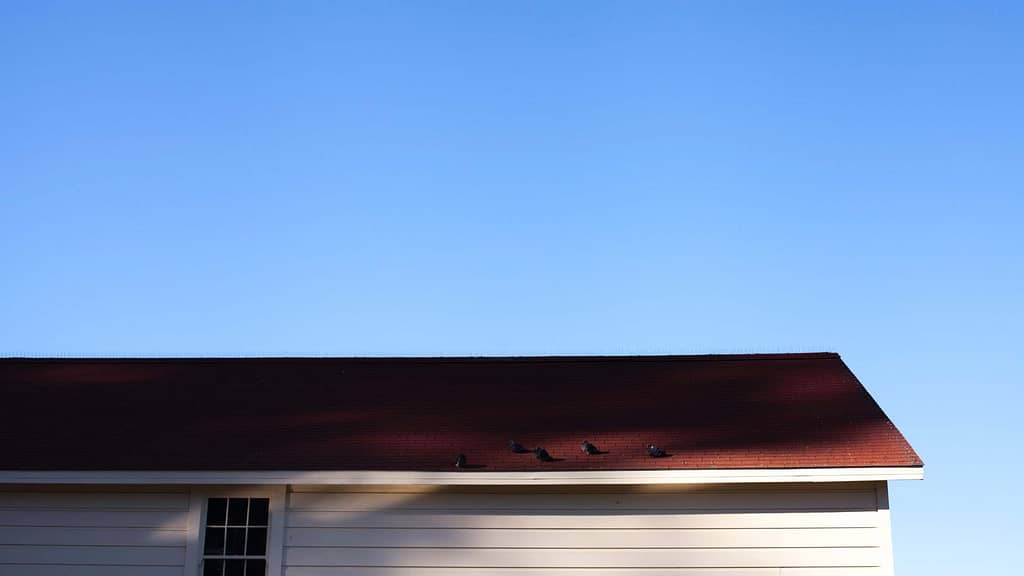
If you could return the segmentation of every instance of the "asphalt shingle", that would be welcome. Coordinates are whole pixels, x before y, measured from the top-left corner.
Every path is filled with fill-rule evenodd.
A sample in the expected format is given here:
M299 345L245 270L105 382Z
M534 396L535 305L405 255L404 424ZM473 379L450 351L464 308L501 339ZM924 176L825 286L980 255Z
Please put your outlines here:
M460 452L479 471L600 470L921 466L921 460L836 353L800 354L678 356L470 358L53 359L0 359L0 470L452 470ZM529 449L542 445L556 461L542 462L531 453L515 454L507 447L513 438ZM604 454L586 455L578 447L585 438L601 448ZM652 443L671 456L651 459L644 448Z

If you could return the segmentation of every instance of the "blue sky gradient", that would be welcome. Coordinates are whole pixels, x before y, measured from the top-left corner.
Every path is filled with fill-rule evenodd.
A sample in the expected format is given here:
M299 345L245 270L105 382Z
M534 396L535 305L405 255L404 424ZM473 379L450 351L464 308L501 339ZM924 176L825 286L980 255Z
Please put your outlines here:
M897 569L903 575L1009 574L1017 564L1024 512L1019 490L1024 323L1024 108L1024 6L1020 3L631 3L330 2L195 4L4 2L0 9L0 355L421 355L765 352L838 350L926 460L927 481L897 483L892 489Z

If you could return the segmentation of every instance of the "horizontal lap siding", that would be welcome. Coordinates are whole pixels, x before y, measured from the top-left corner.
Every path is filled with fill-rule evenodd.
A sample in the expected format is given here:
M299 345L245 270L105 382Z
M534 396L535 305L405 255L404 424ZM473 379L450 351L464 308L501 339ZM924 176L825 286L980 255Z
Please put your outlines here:
M855 484L842 486L761 487L728 487L667 491L528 493L513 490L473 491L383 491L297 487L289 496L284 560L286 576L536 576L543 574L566 576L624 576L641 567L645 576L775 575L867 576L880 574L884 561L874 485Z
M297 510L332 511L424 510L440 510L448 512L459 510L509 510L517 512L562 510L580 511L593 510L604 512L611 510L650 511L659 512L668 509L682 511L728 510L755 511L764 510L873 509L875 505L874 491L801 490L792 492L767 493L728 491L717 493L712 492L629 494L444 494L425 497L423 492L402 494L330 493L308 493L294 492L291 496L291 508Z
M298 547L394 547L439 548L686 548L775 547L807 547L878 546L877 530L870 528L837 528L825 530L811 528L719 529L642 529L632 530L610 529L448 529L290 528L287 534L287 545Z
M485 549L477 548L455 549L379 548L312 548L288 547L285 564L299 566L336 566L455 567L529 567L534 568L557 567L579 568L600 567L628 568L717 567L772 567L802 565L811 567L830 566L871 566L880 564L877 548L798 548L794 549L762 548L666 549L587 548L583 549Z
M375 568L299 567L286 570L286 576L409 576L413 575L420 576L635 576L639 574L643 576L878 576L878 570L873 568L707 568L645 569L640 573L636 569L592 568L437 568Z
M0 576L183 576L187 536L188 494L184 491L146 492L96 490L67 488L62 491L0 491Z
M453 513L398 513L383 511L368 515L363 512L319 512L289 511L288 525L297 528L418 528L432 529L440 527L478 529L593 529L596 515L603 529L613 529L752 528L837 528L876 527L877 515L874 511L801 513L787 512L717 513L705 514L681 513L635 514L616 512L595 512L569 514L535 513L521 515L465 512Z

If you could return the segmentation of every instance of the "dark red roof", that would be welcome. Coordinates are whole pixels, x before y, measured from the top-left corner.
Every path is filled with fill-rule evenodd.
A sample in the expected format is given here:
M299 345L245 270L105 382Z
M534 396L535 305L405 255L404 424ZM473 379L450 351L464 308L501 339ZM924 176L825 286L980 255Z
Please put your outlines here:
M0 359L0 470L451 470L459 452L479 471L592 470L916 466L923 463L837 354L807 354L605 357L446 358L82 359ZM543 445L557 462L540 462L531 454L513 454L507 447L511 438L530 448ZM578 448L584 438L608 453L589 457ZM643 447L651 442L671 454L658 460L647 456Z

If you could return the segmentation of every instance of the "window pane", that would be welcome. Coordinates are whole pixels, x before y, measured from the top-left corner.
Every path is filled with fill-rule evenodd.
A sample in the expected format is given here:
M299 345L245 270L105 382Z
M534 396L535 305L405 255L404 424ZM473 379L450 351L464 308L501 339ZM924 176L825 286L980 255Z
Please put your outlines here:
M269 499L265 498L252 498L250 501L248 525L253 526L264 526L268 525L269 506Z
M228 511L228 524L234 526L243 526L246 524L246 520L248 504L248 499L244 498L232 498L229 500Z
M266 561L262 559L256 560L257 559L246 560L246 576L265 576L266 572Z
M225 555L244 555L245 543L245 538L246 528L228 528L227 531L226 548Z
M227 498L211 498L208 500L207 511L206 525L221 526L225 525L227 505Z
M203 576L223 576L224 570L224 560L203 560Z
M207 527L205 532L204 545L204 555L222 555L224 552L225 537L224 528L216 527Z
M225 576L244 576L245 561L240 559L236 560L227 560L226 563Z
M267 528L249 528L248 533L246 555L259 556L265 555L266 550Z

